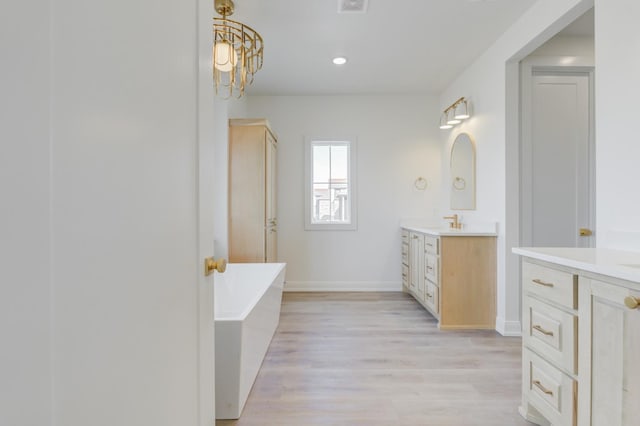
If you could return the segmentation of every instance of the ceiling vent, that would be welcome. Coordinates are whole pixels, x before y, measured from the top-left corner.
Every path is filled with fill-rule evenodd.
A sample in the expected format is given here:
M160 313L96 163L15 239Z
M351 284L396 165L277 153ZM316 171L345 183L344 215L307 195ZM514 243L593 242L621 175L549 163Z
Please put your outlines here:
M338 0L338 13L366 13L368 6L368 0Z

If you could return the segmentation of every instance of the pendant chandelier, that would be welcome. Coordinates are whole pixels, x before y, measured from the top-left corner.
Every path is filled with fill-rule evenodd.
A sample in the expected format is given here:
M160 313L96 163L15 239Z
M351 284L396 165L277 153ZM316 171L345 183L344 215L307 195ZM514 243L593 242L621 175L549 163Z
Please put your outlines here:
M234 4L232 0L215 0L215 8L218 14L222 15L222 18L214 18L213 31L214 35L213 54L213 76L216 93L222 92L226 98L235 97L240 98L244 93L245 87L253 82L253 75L262 68L263 60L263 41L261 36L253 29L239 22L237 22L226 18L234 13Z

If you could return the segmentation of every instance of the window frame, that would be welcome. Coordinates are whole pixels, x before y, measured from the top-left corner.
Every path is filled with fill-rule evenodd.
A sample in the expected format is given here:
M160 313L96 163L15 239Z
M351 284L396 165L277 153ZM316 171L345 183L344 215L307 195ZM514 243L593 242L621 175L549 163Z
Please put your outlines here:
M319 230L336 231L338 230L351 231L357 230L357 141L355 137L352 136L348 137L305 137L305 180L304 184L305 188L304 201L305 206L304 211L305 218L304 219L305 230ZM323 223L312 223L313 185L312 173L313 167L313 150L312 148L315 143L340 144L346 144L348 147L348 186L349 194L348 201L350 209L350 223L337 223L333 222Z

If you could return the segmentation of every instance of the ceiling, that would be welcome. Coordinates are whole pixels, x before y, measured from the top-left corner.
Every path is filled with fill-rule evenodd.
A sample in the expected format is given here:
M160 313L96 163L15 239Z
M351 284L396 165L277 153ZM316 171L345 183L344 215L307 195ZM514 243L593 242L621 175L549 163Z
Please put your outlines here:
M236 11L231 18L244 23L258 31L264 38L264 65L247 91L248 95L369 94L440 93L537 0L369 0L367 13L338 13L338 0L235 0ZM333 65L331 61L334 56L346 56L349 62L342 66Z

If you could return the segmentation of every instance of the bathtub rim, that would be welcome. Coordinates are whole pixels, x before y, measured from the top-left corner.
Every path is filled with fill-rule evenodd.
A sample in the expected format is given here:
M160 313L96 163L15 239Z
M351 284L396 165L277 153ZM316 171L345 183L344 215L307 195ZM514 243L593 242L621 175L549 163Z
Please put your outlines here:
M250 302L245 307L243 311L239 312L230 312L231 315L226 315L222 317L217 316L221 313L219 309L214 309L214 321L227 322L240 321L244 321L260 300L265 292L265 291L254 294ZM269 286L273 285L280 274L281 275L286 269L286 263L282 262L276 262L274 263L232 263L227 265L227 268L231 267L235 269L236 267L244 265L251 265L255 266L260 265L265 266L265 269L272 272L269 275L264 274L265 282L269 282ZM220 273L216 271L216 277L224 279L224 277L220 277ZM214 277L214 288L215 286L215 279ZM225 312L229 313L229 311L221 311ZM215 294L215 287L214 289L214 296ZM284 287L284 282L282 284Z

